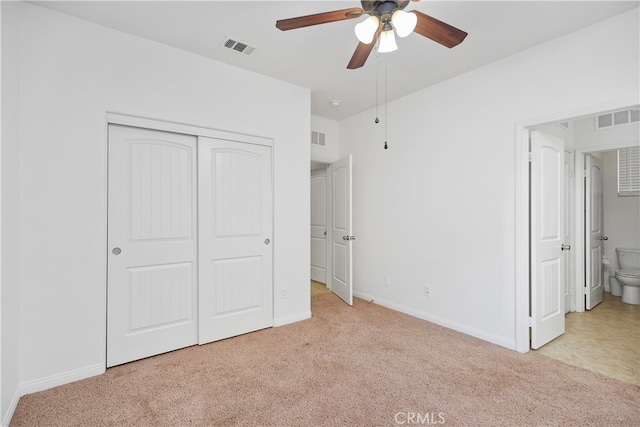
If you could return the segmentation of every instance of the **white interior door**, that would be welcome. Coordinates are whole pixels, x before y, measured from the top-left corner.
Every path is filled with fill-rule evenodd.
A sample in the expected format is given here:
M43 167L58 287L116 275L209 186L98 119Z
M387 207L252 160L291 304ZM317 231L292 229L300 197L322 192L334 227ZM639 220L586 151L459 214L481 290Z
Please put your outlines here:
M573 207L574 203L573 194L574 160L573 151L565 149L564 156L564 182L565 186L564 207L564 237L563 241L566 247L573 247L573 231L574 211ZM564 306L565 314L571 311L574 300L573 296L575 287L574 286L573 272L574 264L574 250L564 250Z
M602 241L603 233L602 226L603 220L602 216L603 190L602 160L591 155L585 155L585 229L586 242L585 267L585 309L590 310L602 301L603 297L602 268Z
M352 246L355 238L352 234L352 156L350 155L335 162L331 166L332 201L331 205L331 251L332 257L331 290L348 304L352 305L353 290L352 285Z
M311 170L311 222L310 226L311 236L311 279L321 283L326 283L326 264L327 242L327 183L326 168Z
M117 125L109 125L108 226L108 258L107 367L192 345L197 342L196 197L196 138L192 136Z
M198 144L199 185L199 296L199 343L203 344L273 326L273 306L272 267L273 251L272 164L270 147L209 138L199 137Z
M564 235L564 141L557 137L537 131L531 131L531 138L531 299L531 348L536 349L564 333L565 328L564 315L564 265L562 252Z

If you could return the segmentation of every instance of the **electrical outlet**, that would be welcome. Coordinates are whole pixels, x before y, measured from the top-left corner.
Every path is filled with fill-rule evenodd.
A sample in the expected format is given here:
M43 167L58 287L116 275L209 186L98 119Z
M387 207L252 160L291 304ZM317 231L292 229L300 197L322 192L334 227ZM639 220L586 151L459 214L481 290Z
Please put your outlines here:
M385 287L389 287L390 285L390 280L388 276L385 276L384 279L384 285Z
M430 287L426 286L424 288L424 295L425 297L429 297L431 296L431 292Z
M282 289L281 287L281 299L286 299L287 297L287 290L284 286Z

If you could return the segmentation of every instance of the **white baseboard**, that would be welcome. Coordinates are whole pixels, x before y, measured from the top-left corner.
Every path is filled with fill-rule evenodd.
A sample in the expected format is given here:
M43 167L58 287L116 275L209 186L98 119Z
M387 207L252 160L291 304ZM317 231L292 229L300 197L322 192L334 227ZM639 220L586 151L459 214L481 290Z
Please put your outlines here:
M40 379L30 381L21 384L20 389L20 396L33 393L87 378L103 374L106 370L106 364L95 364L97 365L90 366Z
M7 427L9 426L18 404L20 397L20 395L19 390L16 390L8 408L7 407L7 411L4 416L0 425L3 427Z
M397 311L422 319L447 328L475 337L512 350L516 349L515 339L511 340L473 328L452 321L392 302L367 294L359 292L354 292L354 296Z
M311 311L304 311L306 312L297 313L292 315L281 317L274 319L274 327L282 326L311 318Z

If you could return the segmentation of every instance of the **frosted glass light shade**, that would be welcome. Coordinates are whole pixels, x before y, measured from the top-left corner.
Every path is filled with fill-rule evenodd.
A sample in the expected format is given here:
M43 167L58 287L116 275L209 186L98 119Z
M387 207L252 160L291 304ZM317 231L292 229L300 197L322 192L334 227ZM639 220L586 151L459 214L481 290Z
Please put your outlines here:
M398 49L395 39L394 31L393 29L381 32L380 41L378 49L378 53L383 53L392 52Z
M392 23L395 29L398 36L402 38L406 37L412 33L416 26L417 22L417 16L413 13L408 13L401 10L398 10L393 13L392 18Z
M369 17L355 26L355 33L359 41L365 44L370 44L373 40L373 38L379 26L379 21L377 17L373 16L369 16Z

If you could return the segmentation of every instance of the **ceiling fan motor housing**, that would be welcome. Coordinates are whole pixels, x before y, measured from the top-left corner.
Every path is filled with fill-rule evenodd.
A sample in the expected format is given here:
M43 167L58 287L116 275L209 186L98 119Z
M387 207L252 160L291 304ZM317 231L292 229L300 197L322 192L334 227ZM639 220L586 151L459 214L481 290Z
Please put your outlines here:
M385 23L389 22L393 14L396 10L402 10L409 4L410 0L386 1L380 1L362 0L361 2L364 12L372 16L375 16L379 18L380 22Z

